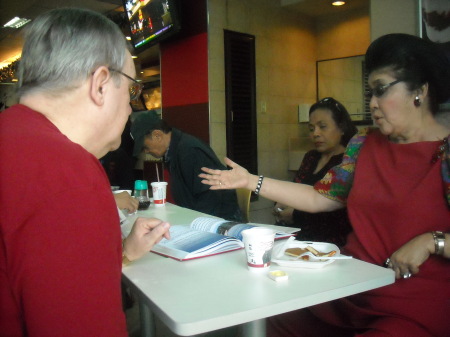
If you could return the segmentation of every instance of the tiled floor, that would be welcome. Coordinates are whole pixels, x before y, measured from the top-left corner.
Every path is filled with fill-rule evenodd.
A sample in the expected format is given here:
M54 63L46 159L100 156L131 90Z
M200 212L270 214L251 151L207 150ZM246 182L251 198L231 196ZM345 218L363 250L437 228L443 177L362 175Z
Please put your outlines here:
M274 202L259 196L257 201L251 201L250 208L250 220L249 222L265 224L275 224L275 218L272 214L273 206L274 206Z
M251 202L250 209L250 222L268 224L274 224L275 220L272 214L273 202L263 198L259 197L259 200ZM128 331L130 337L140 337L140 332L139 309L137 301L135 299L132 306L124 312L126 313ZM238 327L232 327L230 328L216 331L196 336L198 337L238 337ZM177 335L170 331L159 319L155 318L156 337L177 337Z

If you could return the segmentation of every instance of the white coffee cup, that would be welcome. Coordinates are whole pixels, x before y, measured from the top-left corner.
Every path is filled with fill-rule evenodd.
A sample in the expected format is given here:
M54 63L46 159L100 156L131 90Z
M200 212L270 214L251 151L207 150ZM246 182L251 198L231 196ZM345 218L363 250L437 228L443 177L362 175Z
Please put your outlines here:
M275 233L272 229L261 227L257 227L242 231L243 240L245 247L246 254L247 258L247 265L249 270L253 272L267 272L270 266L271 260L272 251L274 244L274 239Z
M153 202L156 207L165 206L166 202L166 196L167 182L151 182L153 197Z

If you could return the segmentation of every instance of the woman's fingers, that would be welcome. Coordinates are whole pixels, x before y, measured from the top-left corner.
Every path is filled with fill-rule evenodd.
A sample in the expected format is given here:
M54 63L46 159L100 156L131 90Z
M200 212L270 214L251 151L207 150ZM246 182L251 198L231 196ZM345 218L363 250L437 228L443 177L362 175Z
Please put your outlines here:
M213 174L213 171L215 170L205 167L203 167L200 169L208 174ZM201 173L204 174L206 173Z

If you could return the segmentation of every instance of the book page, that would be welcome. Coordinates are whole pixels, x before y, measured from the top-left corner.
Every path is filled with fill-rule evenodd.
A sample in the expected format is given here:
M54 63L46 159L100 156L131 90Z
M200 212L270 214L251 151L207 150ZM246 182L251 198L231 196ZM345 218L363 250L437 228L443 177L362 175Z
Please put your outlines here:
M241 223L214 218L208 217L200 217L193 220L190 227L197 230L202 231L206 231L236 238L242 241L242 231L256 227L265 227L273 229L276 233L275 238L276 239L286 238L291 236L291 232L295 232L300 229L291 228L291 231L287 233L280 231L288 227L283 227L279 229L275 228L278 226L269 225Z
M243 243L231 237L227 237L213 233L195 230L183 225L175 225L170 228L170 240L163 238L158 244L153 247L152 251L158 253L172 257L181 260L216 254L222 252L243 248Z
M252 225L233 222L228 222L221 224L218 229L220 234L230 236L238 239L242 241L243 240L242 233L244 230L253 228L256 227Z
M219 232L219 227L223 224L229 222L229 221L222 219L218 218L206 217L199 217L195 219L191 223L190 227L197 230L202 231L216 233L223 234Z
M170 229L170 235L172 239L168 240L164 238L157 244L163 245L181 250L190 253L199 250L208 246L222 239L223 238L218 237L215 235L207 235L206 233L193 230L185 226L172 226Z

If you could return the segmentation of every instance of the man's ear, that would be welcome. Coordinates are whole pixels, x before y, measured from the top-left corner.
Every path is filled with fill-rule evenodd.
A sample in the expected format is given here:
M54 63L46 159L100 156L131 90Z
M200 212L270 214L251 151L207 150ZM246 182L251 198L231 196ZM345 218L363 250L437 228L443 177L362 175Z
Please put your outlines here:
M111 78L110 72L107 67L101 66L95 70L92 74L90 90L89 94L93 102L97 105L104 105L105 96L107 89L107 85Z

